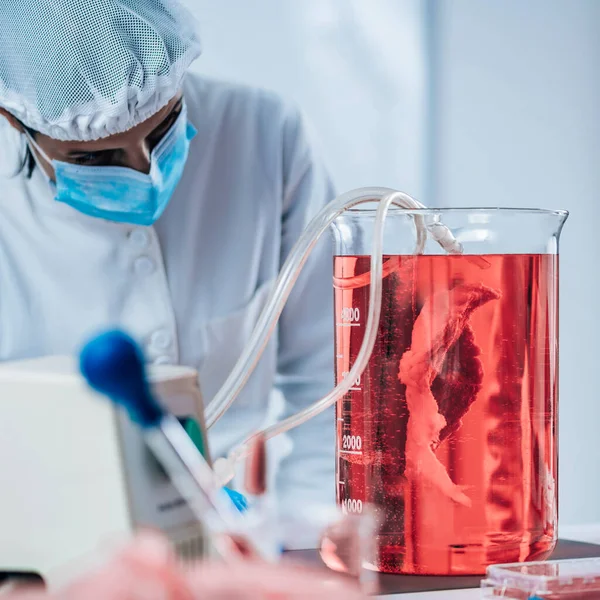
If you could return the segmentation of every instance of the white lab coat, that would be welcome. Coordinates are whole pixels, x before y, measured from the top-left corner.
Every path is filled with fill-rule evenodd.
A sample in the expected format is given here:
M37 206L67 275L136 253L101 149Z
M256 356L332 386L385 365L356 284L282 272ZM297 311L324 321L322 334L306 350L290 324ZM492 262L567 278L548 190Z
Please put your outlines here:
M299 113L268 92L188 76L184 89L189 118L197 129L183 177L167 209L154 227L134 227L89 217L53 200L48 184L36 168L31 181L22 176L0 179L0 360L76 352L86 337L100 328L117 325L131 332L142 344L151 362L178 363L197 368L206 402L212 398L229 373L246 342L286 255L314 213L335 196L329 178L308 140ZM210 434L211 452L216 459L264 422L273 390L279 390L285 399L285 415L293 414L325 394L333 383L331 247L326 239L306 266L286 306L274 338L245 389ZM291 433L292 451L277 468L276 487L280 508L290 512L312 503L333 503L335 494L334 469L334 416L330 411Z

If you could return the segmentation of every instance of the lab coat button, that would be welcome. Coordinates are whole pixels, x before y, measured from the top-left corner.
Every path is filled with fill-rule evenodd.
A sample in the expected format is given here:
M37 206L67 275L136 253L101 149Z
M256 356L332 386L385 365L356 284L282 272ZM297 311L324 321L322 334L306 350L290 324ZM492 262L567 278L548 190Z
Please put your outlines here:
M171 336L165 331L156 331L151 337L151 345L155 348L159 350L165 350L169 348L171 344Z
M138 249L142 249L147 247L149 241L149 237L147 233L141 229L137 229L131 231L129 235L129 239L132 245Z
M173 362L170 357L166 356L158 356L153 362L153 364L157 365L168 364L173 364Z
M153 273L155 269L155 263L150 258L146 257L141 257L135 260L134 267L136 272L141 275L149 275Z

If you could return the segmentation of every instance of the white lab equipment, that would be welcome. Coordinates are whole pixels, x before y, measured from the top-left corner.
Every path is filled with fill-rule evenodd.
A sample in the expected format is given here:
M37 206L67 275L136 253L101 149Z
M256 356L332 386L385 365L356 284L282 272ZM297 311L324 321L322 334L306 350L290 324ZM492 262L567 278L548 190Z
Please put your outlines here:
M69 576L71 568L98 550L100 544L128 537L139 528L159 529L170 538L182 559L200 557L208 551L205 534L193 514L146 446L139 431L126 416L109 403L99 400L98 394L89 388L72 358L56 356L0 364L0 413L2 422L0 476L0 574L33 574L41 576L51 589ZM194 427L196 443L210 463L203 418L203 405L196 371L186 367L167 365L149 367L148 375L154 392L187 428Z

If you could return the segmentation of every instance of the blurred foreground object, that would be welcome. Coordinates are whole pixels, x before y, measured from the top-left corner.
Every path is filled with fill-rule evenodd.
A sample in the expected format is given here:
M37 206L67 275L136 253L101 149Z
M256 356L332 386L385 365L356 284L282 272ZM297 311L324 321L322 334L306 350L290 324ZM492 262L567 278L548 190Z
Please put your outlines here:
M185 567L178 563L167 541L153 534L144 534L102 566L87 574L57 593L48 593L33 589L4 596L9 600L96 600L182 600L224 598L235 600L256 600L275 595L279 600L300 599L357 600L365 598L351 581L346 581L325 571L319 571L300 566L284 565L275 565L254 561L241 561L235 565L207 562Z

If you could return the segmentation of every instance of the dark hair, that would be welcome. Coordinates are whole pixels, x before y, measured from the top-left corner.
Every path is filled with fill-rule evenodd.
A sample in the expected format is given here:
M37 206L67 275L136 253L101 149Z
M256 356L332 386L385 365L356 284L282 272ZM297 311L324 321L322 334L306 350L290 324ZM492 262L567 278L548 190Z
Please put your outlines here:
M35 168L36 164L34 156L28 144L20 166L16 174L24 173L26 178L30 179ZM36 132L33 130L23 125L23 126L32 138L35 138Z

